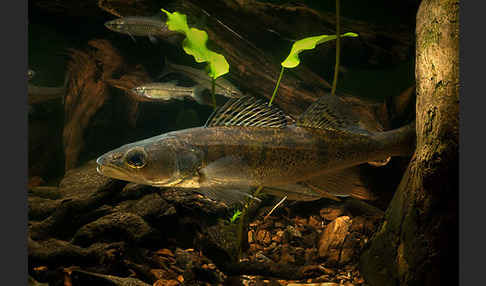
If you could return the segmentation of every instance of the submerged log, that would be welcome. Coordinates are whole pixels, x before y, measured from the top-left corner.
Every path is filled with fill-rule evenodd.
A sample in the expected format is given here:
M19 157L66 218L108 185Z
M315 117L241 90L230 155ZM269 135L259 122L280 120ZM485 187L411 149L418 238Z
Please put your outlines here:
M367 281L373 286L388 285L439 285L458 284L458 160L459 130L458 118L459 88L459 0L423 0L417 15L416 73L417 93L416 113L417 117L417 149L386 213L382 226L372 239L370 246L361 257L361 269Z
M189 0L208 11L212 15L260 47L264 46L271 47L278 54L280 49L285 53L290 49L291 41L311 36L336 33L336 15L333 13L315 10L302 3L296 3L274 4L267 1L247 0L215 1ZM359 34L359 40L343 40L343 49L352 48L362 57L367 53L371 54L366 58L369 64L381 64L406 60L410 55L413 46L413 37L407 24L385 26L347 18L342 16L340 20L342 32L355 32ZM318 47L320 58L336 46L334 41ZM273 33L277 33L279 40L275 41L276 37ZM288 49L281 47L286 42Z
M124 115L131 127L135 126L137 115L139 97L134 97L130 89L142 83L150 80L149 76L141 66L130 67L125 64L124 59L108 40L93 40L88 43L89 48L85 51L71 50L71 60L68 64L67 92L65 98L64 106L65 116L63 134L63 144L65 156L65 171L77 166L80 153L85 146L86 130L96 114L113 94L109 87L119 88L128 102L123 102L129 111Z
M187 0L175 1L175 4L157 3L153 1L111 0L97 0L98 7L117 17L151 15L157 13L163 7L172 11L176 10L188 15L190 23L208 32L211 47L225 56L230 64L230 74L226 75L244 91L268 98L272 95L281 68L280 64L289 50L293 40L320 34L335 34L335 14L316 11L303 5L288 4L279 5L254 1L209 1ZM359 39L342 39L343 51L350 56L359 54L360 61L367 54L368 61L383 64L383 58L388 62L402 61L409 57L412 43L412 36L410 32L410 23L398 26L388 26L371 24L342 17L342 31L352 31L360 34ZM304 61L299 67L285 72L279 87L276 103L286 111L293 115L299 114L321 95L330 90L330 84L325 77L334 68L334 56L331 51L335 44L332 42L319 46L311 62L318 63L316 68L314 63L312 71ZM70 1L58 3L66 9L75 4ZM281 35L276 37L275 31Z

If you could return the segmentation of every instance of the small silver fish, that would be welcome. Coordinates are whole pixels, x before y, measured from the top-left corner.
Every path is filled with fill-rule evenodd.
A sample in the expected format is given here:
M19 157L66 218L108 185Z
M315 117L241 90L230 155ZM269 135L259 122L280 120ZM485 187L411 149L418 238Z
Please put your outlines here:
M105 27L112 31L129 35L135 42L134 36L147 36L151 42L155 43L157 38L163 39L173 44L179 40L180 40L180 32L170 31L166 24L162 19L162 16L146 17L142 17L134 16L132 17L124 17L105 22Z
M194 68L187 66L175 64L165 59L165 63L166 63L164 72L159 76L162 77L170 73L178 73L186 75L194 81L208 90L212 90L212 80L209 76L206 71ZM230 98L237 98L243 96L243 93L234 85L229 81L221 77L218 77L215 82L215 94L219 94L225 97Z
M202 93L205 88L198 85L190 87L185 87L177 85L177 81L172 81L168 82L156 82L148 83L135 87L131 91L140 96L150 100L157 101L162 101L179 100L190 99L194 100L200 104L206 105L210 105L212 104L202 97Z

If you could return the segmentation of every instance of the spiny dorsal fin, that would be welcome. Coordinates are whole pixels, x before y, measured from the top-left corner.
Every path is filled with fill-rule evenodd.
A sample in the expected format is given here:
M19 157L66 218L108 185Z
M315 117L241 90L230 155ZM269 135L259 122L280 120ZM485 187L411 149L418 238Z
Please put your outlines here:
M324 95L315 102L303 113L299 117L296 125L304 127L312 128L331 129L349 131L367 135L371 133L360 126L359 118L355 115L350 107L341 99L338 96Z
M205 125L206 127L225 126L237 126L268 127L279 128L284 127L289 123L283 111L274 105L268 108L268 101L249 96L242 97L228 100L225 104L213 112L213 113L209 118Z

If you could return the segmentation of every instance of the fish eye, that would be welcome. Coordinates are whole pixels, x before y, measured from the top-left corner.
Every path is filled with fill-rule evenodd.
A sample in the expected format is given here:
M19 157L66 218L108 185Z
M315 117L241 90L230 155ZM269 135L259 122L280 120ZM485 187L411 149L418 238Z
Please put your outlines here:
M135 168L141 168L145 166L146 164L146 154L143 150L137 149L132 149L126 154L125 159L126 162L130 167Z

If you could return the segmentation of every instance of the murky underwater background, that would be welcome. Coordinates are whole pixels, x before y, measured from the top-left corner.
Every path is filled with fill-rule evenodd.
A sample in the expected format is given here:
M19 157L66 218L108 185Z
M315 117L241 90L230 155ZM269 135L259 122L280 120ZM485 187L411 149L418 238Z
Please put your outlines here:
M35 4L29 6L29 21L28 48L29 68L37 72L30 83L41 86L61 86L64 81L67 59L67 49L84 48L89 40L96 38L109 40L120 52L126 61L143 65L153 78L164 69L164 56L177 63L195 66L191 57L183 53L181 49L161 41L153 45L147 38L137 37L135 43L129 36L115 33L104 28L104 22L116 18L106 13L87 19L83 17L72 17L67 13L61 18L59 13L53 16ZM122 114L125 110L116 110L108 103L99 112L102 119L91 129L86 136L92 139L84 149L80 162L92 159L105 152L123 144L170 131L203 125L212 110L209 106L202 106L192 101L187 100L168 103L141 103L135 128L127 128L126 124L117 120L116 125L109 121L115 118L123 118ZM414 55L412 49L408 58L403 60L389 59L374 60L363 51L352 50L351 53L344 50L341 57L342 72L339 77L338 92L342 90L355 96L382 102L387 97L398 95L414 83ZM62 104L59 99L32 106L29 116L29 176L39 176L53 184L63 176L63 158L61 144L61 129L63 125ZM378 24L395 24L409 19L411 15L399 16L392 14L382 2L373 4L342 2L342 16ZM324 60L319 52L324 48L309 51L302 55L303 63L309 66L326 80L331 83L335 57L334 48L326 53ZM328 12L334 12L334 1L306 1L310 7ZM292 43L281 39L278 43L280 51L271 50L278 58L284 58ZM267 1L274 3L284 3L287 1ZM231 73L224 77L230 78Z
M145 37L135 37L136 42L129 36L110 31L104 26L105 22L116 17L100 9L83 9L68 11L56 7L55 1L29 1L28 60L29 68L35 71L35 77L28 83L40 86L63 86L70 51L89 49L87 42L94 39L106 39L118 52L127 66L141 65L153 80L164 70L164 58L176 63L202 68L204 65L195 65L192 57L185 54L180 47L176 47L160 40L155 44ZM373 54L373 50L360 50L352 45L344 45L341 55L341 67L337 90L373 102L382 103L389 98L399 95L414 84L415 73L413 32L417 5L414 1L404 1L400 4L374 0L372 5L366 1L341 1L341 16L375 25L393 27L410 31L410 51L401 58L393 57L393 53ZM78 167L108 151L125 144L171 131L203 125L213 110L211 106L204 106L190 100L174 101L167 103L139 102L135 114L131 113L130 105L133 101L128 100L122 91L109 86L107 99L91 119L83 135L84 144L76 163ZM64 107L61 99L55 99L29 106L29 187L44 186L58 186L65 174L65 159L63 147ZM393 158L389 165L380 168L366 167L364 171L374 182L375 191L382 196L374 205L384 210L393 194L389 189L395 189L401 177L400 171L407 163L407 158ZM302 63L327 81L332 82L335 57L334 45L322 46L301 55ZM255 44L278 62L284 59L293 42L267 32L266 39ZM250 223L249 230L254 241L273 241L272 235L259 231L269 226L261 226L262 221ZM295 4L301 3L319 11L334 13L334 1L291 1ZM289 240L307 241L291 229L281 226L282 230L289 234ZM333 221L345 212L325 212L321 217L327 217L327 222ZM319 208L303 203L301 209L305 212L319 214ZM259 1L279 4L290 3L290 1ZM308 217L306 224L320 225ZM402 126L402 122L392 122L392 127ZM183 244L188 246L192 244L187 237ZM224 77L231 81L231 66L230 73ZM160 1L160 7L164 7L166 1ZM293 255L304 257L303 253ZM243 90L251 94L253 90ZM299 223L299 218L292 217ZM277 74L269 76L277 78Z

